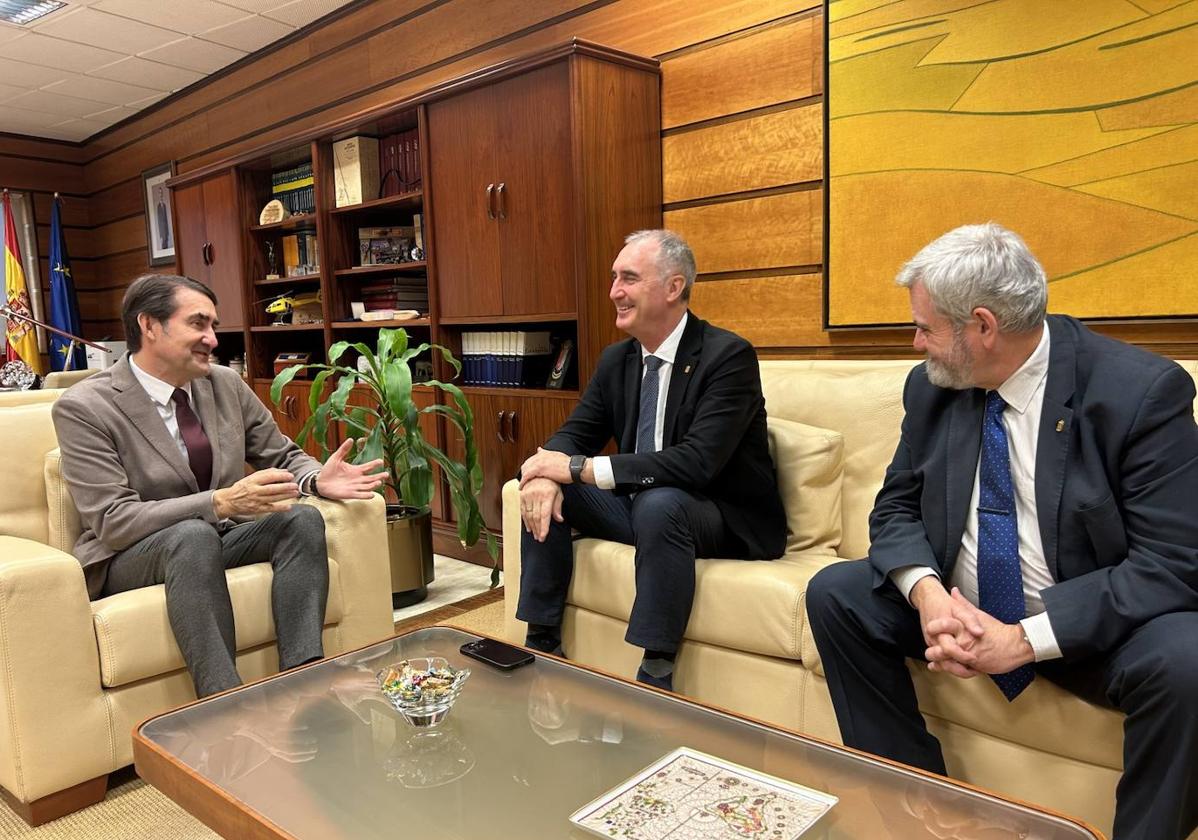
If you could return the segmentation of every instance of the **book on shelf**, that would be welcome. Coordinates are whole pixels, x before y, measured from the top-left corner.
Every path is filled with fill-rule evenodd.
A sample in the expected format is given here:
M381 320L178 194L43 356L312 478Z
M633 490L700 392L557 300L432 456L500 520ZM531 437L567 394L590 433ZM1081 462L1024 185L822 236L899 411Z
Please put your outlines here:
M419 189L422 180L421 173L418 130L414 128L382 137L379 142L379 169L381 173L379 189L380 197L395 195Z
M299 275L314 274L319 271L319 249L316 234L310 231L303 231L292 234L288 234L281 237L284 275L289 277Z
M379 140L364 136L356 136L333 143L333 152L335 191L335 207L342 207L355 205L379 197Z
M502 387L537 387L544 383L553 359L551 335L548 331L472 331L462 333L463 384Z
M271 177L272 185L271 190L273 198L280 200L288 211L293 214L303 214L315 212L314 176L311 161L289 169L273 172Z

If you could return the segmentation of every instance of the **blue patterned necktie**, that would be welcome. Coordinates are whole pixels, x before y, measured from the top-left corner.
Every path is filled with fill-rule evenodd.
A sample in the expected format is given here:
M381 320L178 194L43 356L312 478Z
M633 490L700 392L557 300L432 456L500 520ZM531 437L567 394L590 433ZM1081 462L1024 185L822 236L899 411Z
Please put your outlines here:
M659 377L659 369L663 359L648 354L644 359L645 370L641 384L639 413L637 428L637 453L649 453L657 451L655 431L660 382Z
M980 608L998 620L1008 624L1016 623L1026 616L1020 562L1016 506L1010 472L1008 440L1002 421L1002 413L1007 405L996 390L987 393L983 428L980 470L977 544L977 577ZM990 676L1010 702L1032 682L1034 669L1029 663L1005 674L996 674Z

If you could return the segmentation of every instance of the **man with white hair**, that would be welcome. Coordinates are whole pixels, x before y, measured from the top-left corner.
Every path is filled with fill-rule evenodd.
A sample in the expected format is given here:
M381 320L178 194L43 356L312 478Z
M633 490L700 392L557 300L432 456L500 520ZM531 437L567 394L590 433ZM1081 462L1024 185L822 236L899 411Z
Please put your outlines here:
M871 513L869 558L827 566L809 585L807 609L844 741L851 746L943 774L944 756L921 716L904 657L925 659L929 668L965 679L986 674L1012 703L1035 678L1045 678L1090 701L1125 712L1124 771L1117 793L1115 840L1183 840L1198 824L1198 535L1193 511L1198 494L1198 431L1193 418L1194 381L1173 361L1096 334L1071 317L1046 315L1047 285L1043 270L1018 236L994 223L954 229L923 249L901 271L896 281L909 290L917 349L928 356L907 378L901 439Z
M635 545L636 592L625 640L645 651L636 679L672 691L674 660L688 622L695 591L695 557L774 559L782 554L788 530L767 442L765 406L755 350L745 339L700 320L687 312L696 271L693 253L682 237L666 229L633 232L612 265L610 296L616 310L616 325L631 338L606 347L579 403L564 425L521 467L522 544L521 592L516 616L530 624L526 645L561 654L561 621L573 563L571 527L587 535ZM612 439L618 443L617 455L599 455Z

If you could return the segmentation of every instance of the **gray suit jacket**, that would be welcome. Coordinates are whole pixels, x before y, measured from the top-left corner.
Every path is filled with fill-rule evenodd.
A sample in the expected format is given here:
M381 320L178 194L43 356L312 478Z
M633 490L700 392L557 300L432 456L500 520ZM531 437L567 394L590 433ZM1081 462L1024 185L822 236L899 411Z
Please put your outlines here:
M73 552L84 567L90 598L98 598L106 578L109 559L149 535L191 517L217 525L211 491L229 486L245 476L246 463L257 469L284 468L300 479L322 466L282 434L265 406L236 373L215 364L208 376L192 381L192 400L213 449L212 486L199 488L188 463L169 434L147 392L136 379L126 356L108 369L74 385L57 400L51 412L62 454L61 467L84 528Z
M1194 381L1183 369L1168 359L1096 334L1071 317L1049 316L1050 358L1039 435L1034 478L1038 521L1045 557L1056 584L1041 591L1050 623L1067 662L1109 651L1147 621L1166 613L1198 610L1198 529L1194 524L1194 501L1198 496L1198 432L1193 415ZM886 585L890 571L910 563L930 566L946 581L951 577L964 530L979 454L985 395L981 389L954 391L930 385L923 364L910 373L904 394L905 415L900 441L870 517L870 561L876 570L875 584Z

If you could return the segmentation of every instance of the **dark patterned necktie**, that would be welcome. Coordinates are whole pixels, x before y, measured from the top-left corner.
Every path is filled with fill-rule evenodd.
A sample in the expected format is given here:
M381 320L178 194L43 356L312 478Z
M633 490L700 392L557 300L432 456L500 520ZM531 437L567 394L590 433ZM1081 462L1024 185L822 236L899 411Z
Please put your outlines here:
M996 391L990 391L987 396L983 428L979 488L977 551L978 607L1003 623L1014 624L1026 616L1019 552L1017 513L1010 471L1008 440L1002 421L1002 414L1007 404ZM991 677L1010 702L1033 681L1035 670L1029 663L1005 674L995 674Z
M657 407L660 387L659 370L663 360L650 354L644 358L645 372L641 383L640 404L637 428L637 452L643 454L657 451L656 440L656 425Z
M189 464L201 491L210 488L213 459L211 445L208 437L205 433L198 418L190 406L187 393L177 387L172 394L172 399L176 405L175 414L183 441L187 449Z

